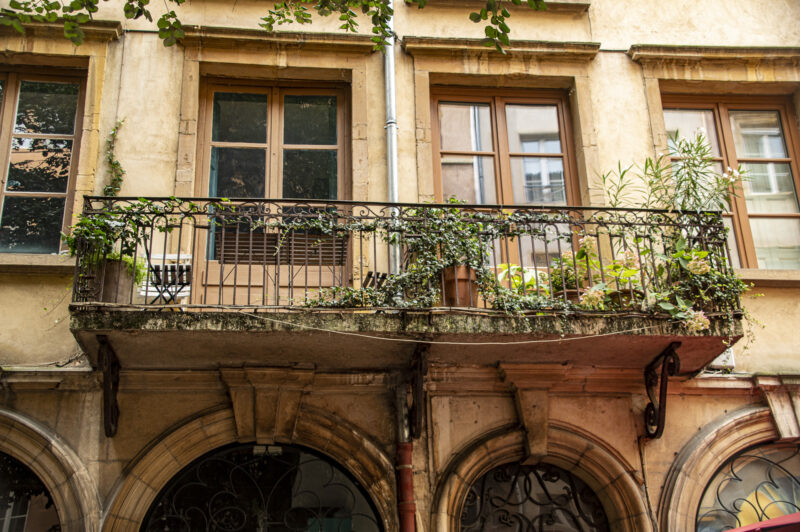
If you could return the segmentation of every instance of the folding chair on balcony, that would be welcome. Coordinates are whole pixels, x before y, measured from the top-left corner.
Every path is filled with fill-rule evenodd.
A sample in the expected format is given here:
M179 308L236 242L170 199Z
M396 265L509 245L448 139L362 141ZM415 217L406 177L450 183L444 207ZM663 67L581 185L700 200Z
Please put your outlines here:
M164 304L175 303L179 304L191 295L192 270L191 255L180 255L180 261L178 254L160 255L147 254L147 278L140 288L139 294L145 298L145 303L153 305L162 300Z

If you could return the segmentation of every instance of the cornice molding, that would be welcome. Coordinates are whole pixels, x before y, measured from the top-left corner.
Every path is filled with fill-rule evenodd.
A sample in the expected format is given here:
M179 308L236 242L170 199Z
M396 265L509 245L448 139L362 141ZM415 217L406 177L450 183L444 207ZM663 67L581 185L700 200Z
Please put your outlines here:
M406 36L402 40L402 45L404 50L413 56L420 55L462 55L467 54L476 55L490 53L493 59L502 60L519 55L552 59L590 61L596 56L600 49L600 43L586 42L531 41L523 40L512 40L510 46L506 48L505 56L484 45L482 39L472 39Z
M587 12L591 4L591 0L552 0L547 2L547 9L543 12L572 13L583 13ZM428 0L428 6L437 7L470 7L479 9L485 6L485 0ZM507 7L513 10L521 10L528 9L527 6L516 6L510 3ZM406 6L416 8L417 6L405 1Z
M0 35L7 36L14 35L24 38L28 37L45 38L56 38L65 40L63 23L59 22L52 23L33 23L24 25L25 30L25 34L21 34L9 26L0 26ZM123 32L121 23L117 21L106 21L96 20L81 25L85 35L84 41L109 41L119 39Z
M368 54L372 52L375 44L369 35L334 33L300 32L268 32L264 30L227 28L219 27L184 26L185 36L180 43L187 47L204 47L235 48L244 46L295 47L307 50L346 52Z
M755 62L778 63L800 63L800 47L744 47L710 46L661 45L643 44L635 44L630 47L627 53L633 61L642 63L681 62L727 62L742 63Z

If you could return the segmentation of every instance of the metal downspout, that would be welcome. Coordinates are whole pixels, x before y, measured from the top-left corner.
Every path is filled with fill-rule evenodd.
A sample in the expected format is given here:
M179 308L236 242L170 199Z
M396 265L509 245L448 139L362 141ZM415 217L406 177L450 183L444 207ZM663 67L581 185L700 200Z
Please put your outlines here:
M387 40L384 56L386 121L385 123L386 135L387 173L388 202L393 203L399 203L398 164L397 129L396 81L394 16L387 22L391 35ZM389 267L391 273L398 273L400 268L400 246L390 246ZM394 10L394 0L389 0L389 7ZM397 215L397 211L393 209L393 214Z
M396 451L397 502L400 532L416 532L416 509L413 484L413 444L409 434L408 417L408 408L406 400L406 390L404 385L399 385L397 392L398 440ZM394 19L393 15L388 24L391 35L387 40L384 56L386 120L385 124L386 134L387 173L388 202L399 203L397 131L396 82ZM401 267L400 248L397 244L390 247L389 266L391 273L398 273ZM394 10L394 0L389 0L389 7ZM392 209L392 215L399 215L396 209Z
M409 415L405 385L401 384L396 389L398 432L398 442L396 446L396 466L397 500L399 524L399 532L416 532L416 506L414 497L413 478L413 442L410 436Z

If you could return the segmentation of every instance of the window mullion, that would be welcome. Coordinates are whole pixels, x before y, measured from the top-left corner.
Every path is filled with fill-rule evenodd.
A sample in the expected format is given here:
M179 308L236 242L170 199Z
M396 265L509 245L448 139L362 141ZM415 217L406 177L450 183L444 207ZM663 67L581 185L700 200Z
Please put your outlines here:
M268 162L267 166L266 185L265 189L268 198L278 198L282 197L282 173L280 165L282 158L282 118L281 105L282 91L277 87L273 87L270 92L268 111L267 129L269 142L267 154Z
M11 150L11 142L19 83L17 74L10 72L6 78L6 86L4 92L2 103L0 107L0 200L4 196Z
M737 244L740 262L742 268L757 268L757 263L754 242L749 222L742 184L738 183L735 187L733 196L731 200L731 208L733 215L733 226ZM716 104L715 113L718 117L722 152L725 159L723 167L727 166L738 169L739 163L736 152L727 106L723 104Z
M509 143L506 119L506 99L497 97L492 99L491 109L494 114L493 121L494 161L497 178L498 194L498 202L501 204L514 204L513 187L511 175L511 163L509 155Z

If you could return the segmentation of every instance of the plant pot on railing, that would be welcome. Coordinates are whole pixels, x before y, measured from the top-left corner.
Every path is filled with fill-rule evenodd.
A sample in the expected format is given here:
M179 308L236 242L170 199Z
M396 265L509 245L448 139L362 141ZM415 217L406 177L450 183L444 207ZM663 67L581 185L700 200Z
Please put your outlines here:
M478 307L479 292L477 280L477 275L474 269L465 265L450 266L442 270L442 305L448 307Z
M574 289L559 290L553 293L553 298L557 300L562 300L573 303L577 304L580 300L581 293L579 290L572 288Z
M131 271L131 266L122 260L111 259L107 259L104 266L103 283L102 291L100 299L101 302L116 303L130 303L135 283L133 274Z

